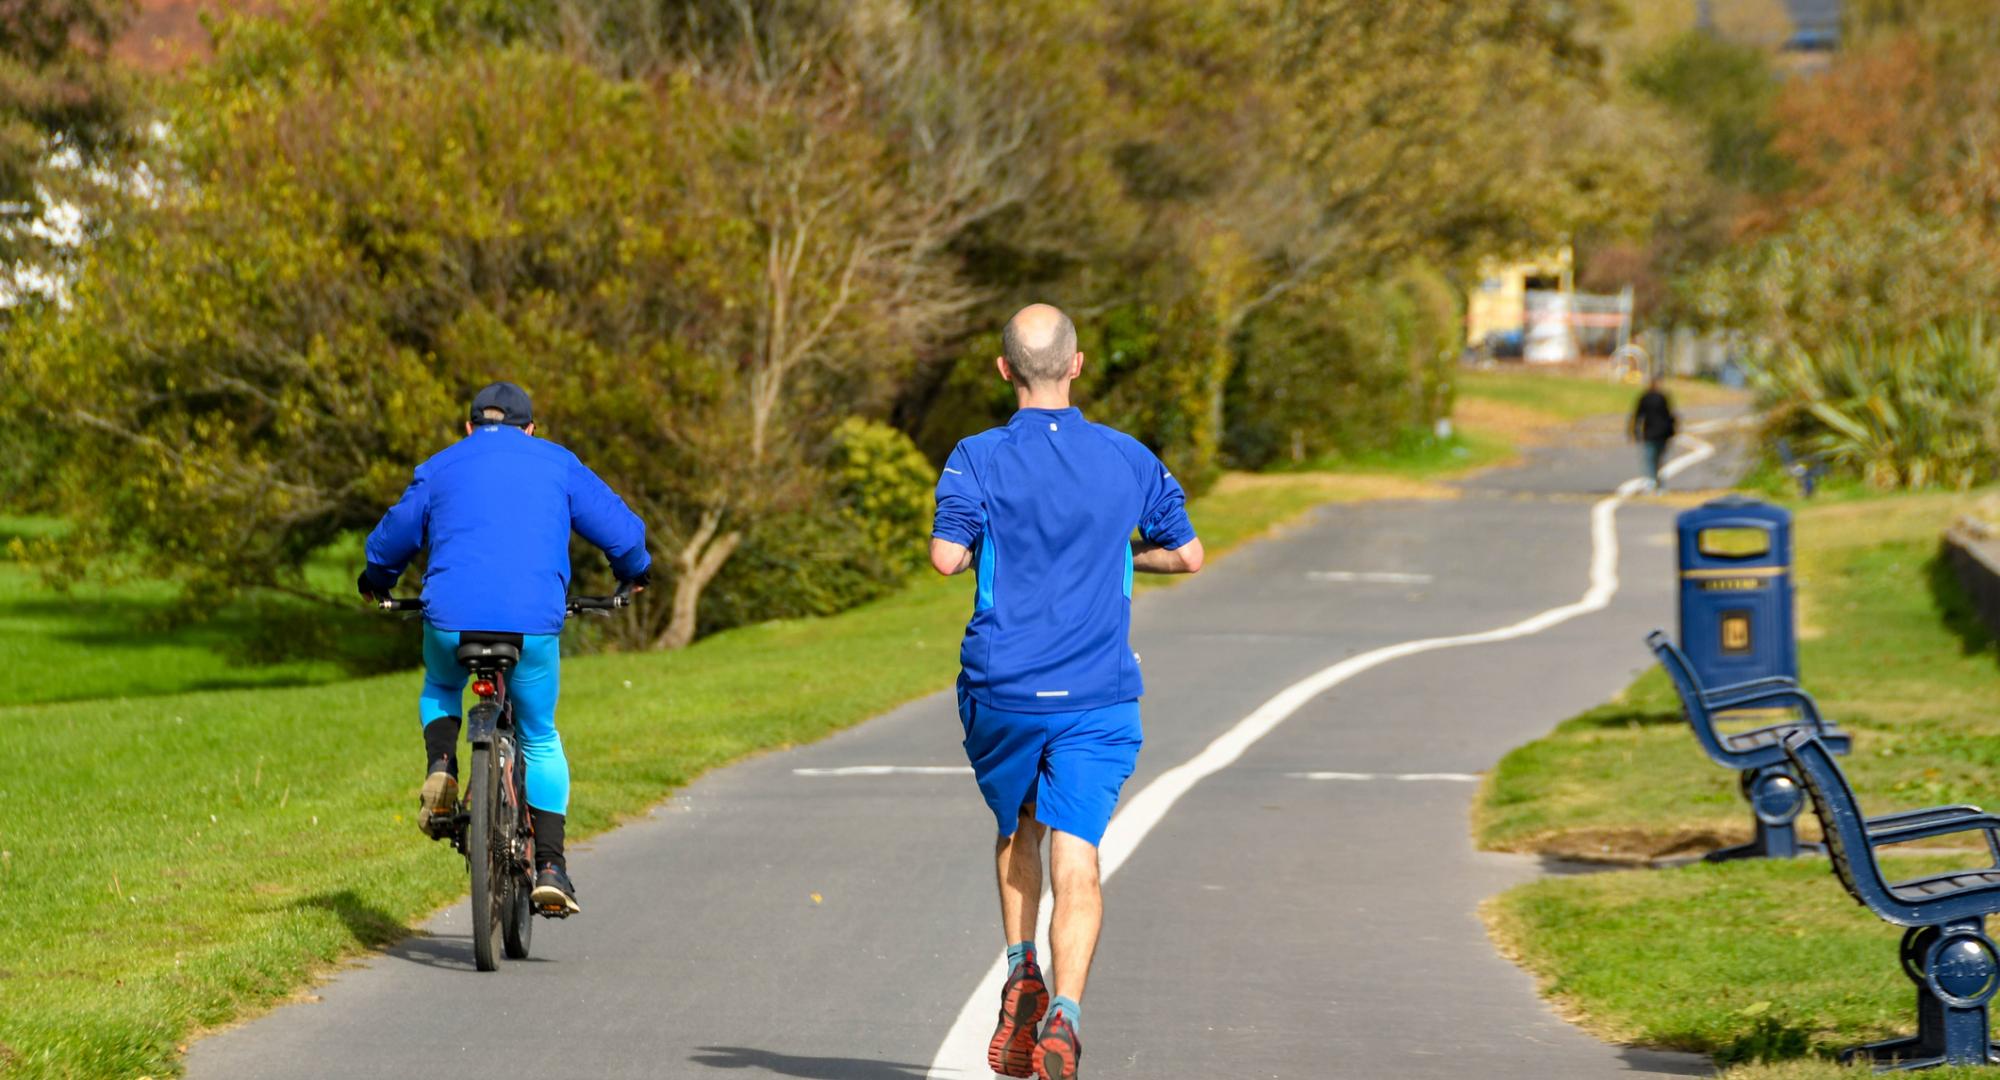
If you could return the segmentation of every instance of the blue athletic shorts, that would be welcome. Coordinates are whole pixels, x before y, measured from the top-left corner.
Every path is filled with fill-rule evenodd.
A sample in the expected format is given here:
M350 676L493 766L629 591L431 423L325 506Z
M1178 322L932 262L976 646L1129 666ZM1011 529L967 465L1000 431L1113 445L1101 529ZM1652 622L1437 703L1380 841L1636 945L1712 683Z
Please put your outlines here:
M1013 835L1022 809L1032 807L1036 821L1096 845L1100 842L1119 799L1122 786L1135 769L1143 738L1137 700L1092 710L1046 714L1012 712L981 704L960 688L959 709L966 736L963 744L984 798L994 814L1000 837Z

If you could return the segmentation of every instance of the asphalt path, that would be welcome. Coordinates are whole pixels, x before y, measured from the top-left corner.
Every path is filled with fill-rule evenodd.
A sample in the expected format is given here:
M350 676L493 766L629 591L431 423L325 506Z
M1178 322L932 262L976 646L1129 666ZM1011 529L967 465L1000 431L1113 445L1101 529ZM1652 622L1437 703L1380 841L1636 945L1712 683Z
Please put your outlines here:
M1473 850L1466 820L1478 775L1507 750L1615 692L1649 661L1641 635L1673 620L1672 506L1648 499L1606 504L1638 458L1607 426L1467 484L1458 499L1336 505L1136 604L1134 640L1148 684L1145 749L1126 796L1150 790L1145 828L1128 816L1082 1028L1088 1075L1223 1074L1238 1077L1578 1077L1709 1074L1705 1060L1601 1044L1558 1018L1538 998L1530 978L1495 953L1475 913L1482 898L1561 867ZM533 959L475 974L463 903L430 920L417 935L337 975L300 1003L198 1042L187 1063L195 1080L400 1077L414 1072L578 1078L717 1078L726 1074L842 1080L988 1076L981 1052L965 1054L950 1036L961 1013L991 1013L978 999L1001 944L991 868L991 820L963 766L954 704L941 692L813 745L762 756L704 777L651 812L573 853L585 915L537 925ZM1614 536L1616 585L1599 610L1575 610L1506 640L1393 656L1300 703L1222 760L1213 745L1302 681L1387 646L1509 627L1579 602ZM1724 451L1677 477L1679 487L1719 486L1737 465L1726 439L1710 437ZM1175 766L1227 760L1208 774Z

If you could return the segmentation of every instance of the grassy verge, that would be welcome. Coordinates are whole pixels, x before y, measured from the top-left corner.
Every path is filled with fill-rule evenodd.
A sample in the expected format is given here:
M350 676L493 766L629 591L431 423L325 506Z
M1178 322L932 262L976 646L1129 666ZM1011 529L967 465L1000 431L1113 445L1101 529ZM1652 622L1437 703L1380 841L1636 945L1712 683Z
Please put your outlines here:
M0 707L0 907L0 1071L11 1077L126 1077L172 1071L188 1034L283 998L341 956L400 937L414 921L463 892L463 866L440 847L419 842L407 817L413 780L412 676L407 673L314 686L271 687ZM564 741L576 766L574 831L585 836L647 806L704 771L760 750L810 741L950 683L969 600L969 582L926 579L889 598L831 618L770 623L717 635L677 654L579 656L565 664ZM1384 473L1228 478L1193 505L1209 549L1219 554L1322 502L1440 493L1417 478ZM97 647L136 665L147 644L108 637ZM31 649L11 638L31 631L0 621L0 641Z
M1851 902L1820 859L1785 865L1736 864L1618 872L1541 881L1495 898L1487 910L1497 938L1538 975L1561 1006L1607 1037L1714 1053L1744 1079L1846 1075L1822 1055L1832 1049L1903 1030L1913 1023L1910 988L1895 964L1898 933ZM1991 777L2000 760L2000 672L1994 644L1972 615L1936 551L1939 531L1974 495L1919 495L1855 500L1803 509L1797 517L1802 673L1829 715L1856 733L1855 752L1844 763L1869 813L1940 803L1991 801ZM1503 759L1482 790L1474 827L1483 846L1607 858L1636 858L1695 850L1748 837L1748 815L1735 791L1735 778L1699 755L1662 676L1652 671L1610 705L1585 713ZM1894 870L1912 875L1939 865L1935 858L1900 860Z
M1569 421L1602 416L1630 414L1642 387L1601 377L1549 374L1524 368L1462 371L1456 388L1460 402L1491 403L1532 409ZM1744 395L1713 383L1683 379L1668 379L1664 388L1679 409L1743 401Z
M0 516L0 672L0 706L240 688L323 684L397 666L389 649L406 656L409 641L367 625L365 612L341 610L300 598L269 595L246 598L207 618L188 620L176 584L142 580L82 583L61 593L50 589L34 571L7 556L9 543L55 537L62 524L50 518ZM358 542L353 551L329 550L316 560L307 575L312 586L344 600L358 559Z
M1712 1054L1730 1080L1847 1077L1863 1071L1840 1069L1829 1057L1838 1048L1906 1032L1914 1026L1912 988L1896 966L1899 932L1849 900L1821 859L1789 863L1698 865L1667 872L1627 871L1545 880L1518 888L1489 903L1486 913L1497 939L1539 977L1563 1010L1608 1039ZM1890 872L1908 877L1947 867L1950 859L1893 859Z

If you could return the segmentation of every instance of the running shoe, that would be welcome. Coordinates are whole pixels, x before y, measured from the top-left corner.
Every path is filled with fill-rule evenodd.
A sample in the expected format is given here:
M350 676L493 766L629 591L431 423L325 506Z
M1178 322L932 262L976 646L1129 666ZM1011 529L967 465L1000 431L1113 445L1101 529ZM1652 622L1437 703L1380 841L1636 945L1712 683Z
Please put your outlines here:
M530 897L531 905L538 914L554 918L565 918L582 910L576 899L576 889L567 876L565 869L553 861L544 865L537 877L535 886Z
M1051 1017L1033 1051L1034 1074L1041 1080L1077 1080L1080 1055L1080 1041L1073 1025L1061 1012Z
M989 1045L989 1065L992 1071L1004 1076L1021 1078L1032 1077L1036 1029L1048 1007L1049 997L1042 973L1034 960L1030 958L1017 962L1006 981L996 1030Z
M420 808L416 821L421 831L434 840L443 838L450 833L452 822L457 812L458 794L457 778L447 771L440 769L429 774L420 790Z

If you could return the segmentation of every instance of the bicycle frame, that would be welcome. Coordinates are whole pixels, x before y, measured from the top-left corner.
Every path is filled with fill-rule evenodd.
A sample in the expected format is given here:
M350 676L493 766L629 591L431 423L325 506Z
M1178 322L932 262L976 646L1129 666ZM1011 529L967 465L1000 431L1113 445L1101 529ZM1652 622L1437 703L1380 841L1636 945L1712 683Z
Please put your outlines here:
M507 690L506 672L496 667L493 671L473 670L472 688L480 700L466 715L466 733L469 744L475 749L502 750L497 759L500 769L500 783L509 800L520 811L515 835L519 849L510 853L510 859L519 865L524 876L532 880L534 849L532 819L527 807L524 778L516 767L521 756L513 732L513 709ZM454 838L463 853L463 832ZM489 687L491 692L481 692L481 686Z

